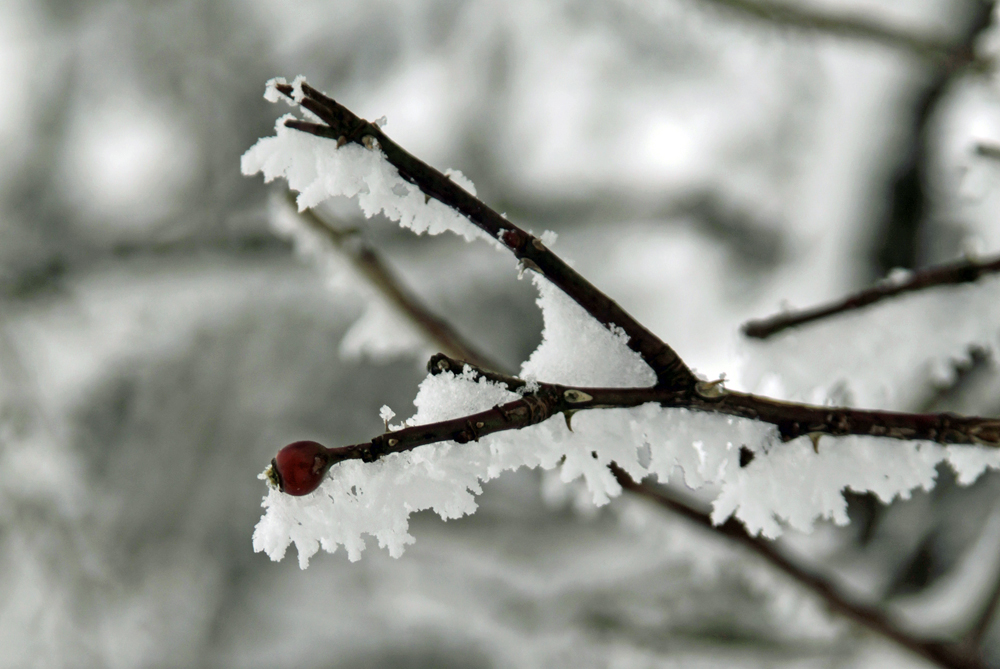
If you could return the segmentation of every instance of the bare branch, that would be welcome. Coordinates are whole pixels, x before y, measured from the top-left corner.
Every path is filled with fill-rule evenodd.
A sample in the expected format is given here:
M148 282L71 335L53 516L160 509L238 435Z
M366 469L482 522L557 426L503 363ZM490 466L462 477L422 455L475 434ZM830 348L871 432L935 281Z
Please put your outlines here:
M372 248L363 242L352 232L339 229L328 222L318 213L310 208L298 213L303 221L313 229L325 236L331 243L367 281L438 348L452 356L463 359L488 369L498 369L499 365L484 354L478 351L447 322L437 316L416 296L406 288ZM288 198L290 206L294 207L294 197L289 193Z
M629 338L629 347L639 353L656 374L658 387L687 388L693 386L696 379L677 353L552 252L536 237L521 229L463 189L442 173L411 155L385 135L378 126L358 117L346 108L307 84L302 84L302 90L305 96L298 104L323 120L326 125L293 120L285 121L288 127L334 140L339 144L354 142L370 147L377 146L404 179L417 186L426 196L435 198L465 216L469 221L506 246L525 267L539 272L599 321L608 326L614 325L622 329ZM278 85L278 91L293 99L293 88L288 85Z
M721 525L714 525L708 514L695 509L687 502L679 499L666 489L637 483L619 468L615 468L615 475L623 488L646 498L703 527L737 542L752 551L778 570L784 573L826 602L832 610L940 666L956 669L985 669L987 665L976 656L964 653L958 647L925 641L914 637L900 629L877 608L851 601L840 593L829 581L801 566L778 551L773 543L750 535L739 522L731 518Z
M920 35L879 23L869 18L840 13L836 14L825 13L797 4L767 0L702 0L707 4L735 11L743 15L786 27L795 29L820 32L839 37L878 43L930 60L950 64L971 62L975 55L962 44L956 44L928 35Z
M743 333L750 338L765 339L787 329L846 312L858 309L890 297L938 286L975 282L984 275L1000 272L1000 254L981 260L970 259L931 267L911 273L904 281L886 280L868 289L831 303L795 312L777 314L765 319L749 321L742 326Z
M995 160L1000 160L1000 144L988 143L983 142L976 145L975 149L975 153L980 156Z
M877 436L903 440L925 440L945 444L974 444L1000 448L1000 420L949 414L917 414L824 407L790 403L744 393L728 391L710 383L700 382L693 392L664 388L598 388L539 383L536 389L511 402L474 414L385 433L363 443L326 449L324 470L341 461L355 459L370 462L390 453L404 452L425 445L449 440L461 444L498 432L523 428L540 423L558 414L570 414L585 410L634 407L654 401L662 406L725 414L758 420L775 425L783 442L805 435L817 440L820 435L840 436L853 435ZM427 366L431 373L462 372L468 364L437 353ZM525 389L527 381L469 366L478 374L504 384L513 391Z

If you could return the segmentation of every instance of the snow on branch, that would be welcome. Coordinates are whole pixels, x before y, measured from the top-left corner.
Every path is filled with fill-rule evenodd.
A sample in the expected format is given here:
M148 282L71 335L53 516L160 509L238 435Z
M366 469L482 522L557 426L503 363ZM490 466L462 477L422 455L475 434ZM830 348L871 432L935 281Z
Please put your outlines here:
M301 121L287 115L278 120L275 137L262 139L243 156L241 168L247 176L262 171L267 181L283 175L291 188L300 191L300 210L335 195L356 196L367 217L383 210L389 218L417 232L439 233L450 229L470 239L483 235L500 243L511 251L525 268L539 272L601 323L621 329L628 338L628 344L655 370L658 384L678 387L691 385L696 380L679 355L546 247L542 240L521 229L475 197L471 183L455 171L450 177L417 159L385 135L377 124L368 122L310 86L300 76L292 85L277 79L269 82L267 98L276 101L278 93L293 101L322 123Z
M885 436L896 439L931 439L943 443L1000 444L1000 421L957 417L949 414L919 415L855 411L793 405L703 385L694 396L666 389L570 387L522 380L479 369L439 354L429 361L430 373L416 399L418 414L406 424L360 444L322 450L318 472L319 493L296 498L273 489L264 503L269 510L255 532L255 546L278 559L293 540L305 562L320 545L331 551L343 543L353 560L360 556L362 532L373 535L396 556L412 539L404 530L410 512L431 507L446 519L474 511L480 482L521 466L559 468L565 482L582 476L599 506L622 492L610 469L616 465L635 481L652 474L665 483L679 466L690 488L712 483L721 486L712 517L717 524L735 514L752 534L780 535L779 519L806 531L819 516L847 523L843 489L873 492L885 501L933 486L936 465L948 460L964 483L976 478L986 466L1000 467L1000 452L898 440L893 447L879 439L853 437L823 446L803 439L778 447L806 425L835 434L871 434L874 426L899 425ZM267 474L281 488L281 479L273 463ZM318 532L320 537L300 542L296 534ZM649 448L649 462L643 465L639 449ZM313 520L309 525L288 523L293 518Z
M445 357L435 357L415 400L416 415L368 442L331 450L313 443L302 472L315 477L318 489L298 497L278 491L286 474L273 469L267 477L276 485L264 500L265 514L254 532L254 547L279 560L295 542L302 567L319 548L332 552L344 545L351 560L359 559L367 534L397 557L413 539L407 531L409 514L427 508L449 519L474 512L481 483L517 467L558 468L564 482L582 478L598 506L621 493L618 470L637 482L650 475L665 483L677 477L694 489L711 483L717 492L711 518L717 525L734 516L752 533L776 538L786 524L807 531L819 517L847 523L844 490L871 491L884 501L934 486L937 465L947 461L967 484L988 467L1000 468L1000 449L979 447L1000 445L1000 421L943 414L907 414L794 404L726 390L720 382L698 381L674 352L545 247L541 241L507 221L449 178L406 153L372 125L297 79L296 84L272 83L268 95L296 100L320 123L282 118L275 137L263 139L243 157L244 172L286 177L292 187L301 190L300 208L331 195L357 196L367 214L382 210L417 231L463 230L468 220L534 270L544 322L543 342L521 369L523 380L492 373Z

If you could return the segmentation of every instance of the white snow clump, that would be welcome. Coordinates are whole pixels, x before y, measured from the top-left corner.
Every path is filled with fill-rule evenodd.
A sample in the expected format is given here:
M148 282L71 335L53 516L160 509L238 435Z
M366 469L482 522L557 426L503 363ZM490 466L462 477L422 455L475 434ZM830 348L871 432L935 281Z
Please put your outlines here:
M417 233L439 234L445 231L452 231L470 240L489 237L460 214L433 198L428 200L416 186L403 179L378 148L371 150L355 143L348 143L337 149L335 141L288 128L284 125L286 120L294 117L289 114L277 119L275 136L261 139L242 156L241 165L242 173L248 176L261 172L268 182L279 177L285 178L290 188L299 192L297 200L300 212L334 196L357 197L360 207L368 218L382 211L386 216ZM474 194L473 183L455 169L445 172L457 185ZM274 85L284 80L271 80L264 97L273 102L280 98ZM296 84L301 85L302 79L297 77Z

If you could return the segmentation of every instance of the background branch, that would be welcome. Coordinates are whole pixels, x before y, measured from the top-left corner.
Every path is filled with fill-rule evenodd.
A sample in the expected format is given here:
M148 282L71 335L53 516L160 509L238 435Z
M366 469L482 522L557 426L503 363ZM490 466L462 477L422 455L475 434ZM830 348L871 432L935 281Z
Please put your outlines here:
M329 222L313 209L307 209L298 213L305 224L325 237L351 264L354 269L363 277L438 349L452 356L466 360L486 369L499 369L500 365L485 354L477 350L448 322L435 315L420 299L401 282L375 251L362 240L356 232L340 229ZM294 196L289 192L286 199L290 206L297 210Z
M934 266L911 273L903 280L886 279L872 287L828 304L792 312L782 313L764 319L749 321L742 326L742 332L750 338L765 339L787 329L864 307L890 297L944 285L953 285L974 282L985 275L1000 272L1000 254L981 260L969 259L962 261Z
M996 160L1000 160L1000 144L982 142L976 145L975 149L975 153L980 156Z
M964 55L964 43L957 44L939 39L929 35L920 35L876 22L869 18L844 14L830 14L787 2L775 2L767 0L702 0L707 4L735 11L745 16L767 21L774 24L796 29L821 32L839 37L869 41L912 53L918 56L936 61L952 61Z
M972 669L985 669L986 665L974 649L973 654L965 654L959 647L917 639L899 628L877 608L854 602L843 596L829 581L791 560L776 549L774 543L749 535L739 522L731 518L721 525L713 524L709 515L694 508L666 489L637 483L619 468L615 468L615 476L623 488L648 499L682 517L742 545L825 601L831 610L844 616L865 628L882 636L942 667Z

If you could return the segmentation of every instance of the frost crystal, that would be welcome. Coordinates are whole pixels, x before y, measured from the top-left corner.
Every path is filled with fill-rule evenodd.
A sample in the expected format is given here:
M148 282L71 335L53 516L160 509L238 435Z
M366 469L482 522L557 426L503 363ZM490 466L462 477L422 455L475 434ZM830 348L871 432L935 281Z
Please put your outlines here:
M261 172L267 182L279 177L287 179L290 188L299 192L297 201L300 210L312 207L329 198L337 196L356 197L365 215L370 217L380 212L417 233L439 234L450 230L470 240L488 237L458 213L433 198L428 200L418 188L402 178L380 150L370 150L352 142L337 149L334 141L285 127L284 122L294 116L286 115L277 120L275 136L261 139L242 156L241 165L242 173L249 176ZM449 177L470 193L476 193L473 184L458 171L449 171ZM271 80L265 96L269 100L277 99L276 84L284 81ZM301 86L301 80L297 78L295 83Z

